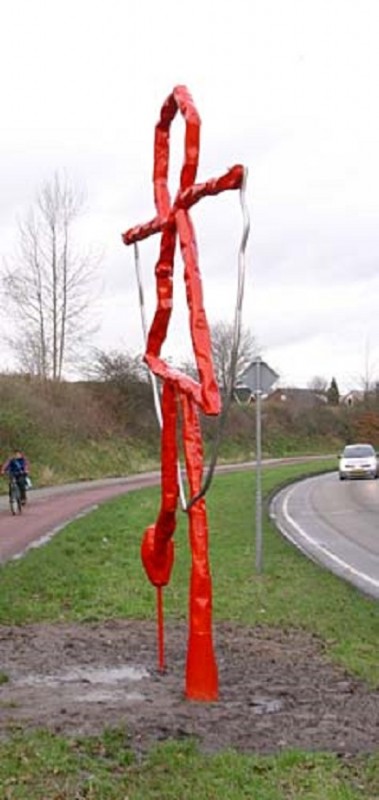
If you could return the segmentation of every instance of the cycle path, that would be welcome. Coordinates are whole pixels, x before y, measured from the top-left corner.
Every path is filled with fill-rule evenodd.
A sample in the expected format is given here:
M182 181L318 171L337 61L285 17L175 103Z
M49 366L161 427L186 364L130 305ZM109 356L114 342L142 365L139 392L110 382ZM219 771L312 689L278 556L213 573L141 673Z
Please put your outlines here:
M12 516L9 507L8 497L4 495L0 496L0 563L22 556L29 548L42 545L67 524L76 518L90 512L102 503L115 497L142 488L160 484L160 471L146 473L124 477L104 479L30 490L28 494L28 502L21 515ZM328 456L310 456L285 459L267 459L262 463L269 465L284 463L300 463L312 460L324 459ZM217 466L217 473L254 469L256 461L243 463L221 465Z
M21 515L12 516L7 496L0 497L0 563L21 555L32 546L40 546L72 520L93 510L100 504L112 498L136 489L159 484L160 472L150 472L142 475L65 485L42 489L34 489L28 492L28 502Z

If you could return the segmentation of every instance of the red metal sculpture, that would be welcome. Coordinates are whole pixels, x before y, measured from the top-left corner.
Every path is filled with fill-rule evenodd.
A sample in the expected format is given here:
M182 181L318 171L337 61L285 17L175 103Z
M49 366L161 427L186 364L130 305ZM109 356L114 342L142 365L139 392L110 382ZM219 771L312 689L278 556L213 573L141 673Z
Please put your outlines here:
M183 445L190 496L195 498L201 490L203 470L203 453L199 419L199 409L207 415L219 415L221 406L212 360L210 334L204 307L195 233L188 210L203 197L242 187L244 167L236 165L219 178L200 184L195 183L199 156L200 134L200 119L191 96L185 86L177 86L164 103L155 130L154 165L154 195L157 216L148 223L134 227L123 234L124 244L129 245L156 233L161 232L160 254L155 270L157 298L156 310L148 335L144 359L152 372L163 381L162 404L161 467L161 506L157 521L145 531L141 549L142 561L149 580L157 588L159 645L159 665L164 667L162 588L169 583L174 557L173 538L179 494L177 429L178 425L178 403L181 411ZM188 505L189 535L192 555L189 632L186 672L186 697L193 700L212 701L218 699L218 676L212 636L212 589L208 555L208 530L205 500L203 496ZM167 334L172 310L174 254L178 237L184 265L184 272L191 338L199 377L199 382L173 368L159 356ZM170 125L179 109L185 120L185 153L178 192L172 204L168 190L169 142Z

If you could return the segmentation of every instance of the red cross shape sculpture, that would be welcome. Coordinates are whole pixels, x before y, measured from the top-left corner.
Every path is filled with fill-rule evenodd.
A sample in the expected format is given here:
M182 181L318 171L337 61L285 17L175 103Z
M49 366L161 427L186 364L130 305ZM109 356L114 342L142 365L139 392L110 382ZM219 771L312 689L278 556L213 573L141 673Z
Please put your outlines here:
M148 223L129 229L122 237L125 244L130 245L160 231L161 237L159 257L155 268L157 303L152 323L148 334L144 359L150 369L162 382L161 483L161 503L157 521L145 531L141 548L142 561L148 578L158 591L158 618L160 646L160 667L164 664L163 654L162 588L169 583L174 557L173 539L179 495L178 472L178 405L181 410L183 449L190 496L194 498L200 493L203 471L203 452L199 418L199 410L208 415L218 415L222 406L213 366L210 334L204 307L195 233L188 209L203 197L242 187L244 168L237 164L220 177L200 184L195 183L199 157L200 133L200 119L190 93L185 86L177 86L164 103L155 130L154 161L154 194L156 217ZM208 528L205 499L203 495L188 508L190 542L192 557L190 587L190 612L186 672L186 697L193 700L212 701L218 699L218 674L212 636L212 588L208 554ZM167 335L173 304L173 284L174 254L178 237L184 265L184 273L191 339L199 377L198 381L173 368L160 357L161 349ZM185 152L178 192L172 204L168 189L169 147L170 126L179 109L185 120Z

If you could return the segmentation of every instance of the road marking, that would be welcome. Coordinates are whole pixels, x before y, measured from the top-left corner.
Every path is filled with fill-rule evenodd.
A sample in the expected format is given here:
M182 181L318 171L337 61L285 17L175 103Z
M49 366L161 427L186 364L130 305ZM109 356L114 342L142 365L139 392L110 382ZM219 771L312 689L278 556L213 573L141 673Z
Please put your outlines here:
M352 566L339 557L324 545L320 546L320 544L308 534L304 530L293 518L288 510L288 503L291 496L297 487L295 485L285 496L282 508L282 513L286 520L293 526L300 536L317 550L320 550L327 555L330 560L335 563L346 572L359 579L364 583L367 583L379 590L379 581L371 577ZM284 534L296 545L296 539L291 537L291 534L284 530Z

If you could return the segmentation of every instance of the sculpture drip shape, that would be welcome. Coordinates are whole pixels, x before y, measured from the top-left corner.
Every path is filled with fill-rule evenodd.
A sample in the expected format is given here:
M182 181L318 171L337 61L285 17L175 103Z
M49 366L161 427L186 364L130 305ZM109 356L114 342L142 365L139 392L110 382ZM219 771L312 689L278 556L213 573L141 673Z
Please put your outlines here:
M200 142L200 118L188 89L184 86L176 86L163 105L155 131L153 183L156 215L151 221L127 230L122 237L125 244L130 245L157 233L161 233L159 257L155 268L156 288L156 308L147 339L144 359L152 373L162 381L161 480L161 503L158 518L144 533L141 549L142 562L148 577L157 590L159 645L159 665L164 668L162 588L169 582L174 560L173 536L175 529L179 492L177 435L180 418L185 465L190 495L193 499L201 493L203 470L203 453L199 414L218 415L221 410L221 402L213 366L210 334L204 306L195 232L189 211L201 198L229 190L241 188L244 177L244 167L237 164L220 177L201 183L195 183L198 165ZM189 537L192 556L190 586L189 621L185 694L188 699L203 701L218 700L218 673L212 637L212 588L208 554L208 528L205 498L201 497L188 507ZM175 247L178 239L183 262L191 341L199 377L198 381L171 366L161 358L161 348L167 336L173 304L173 276ZM174 202L170 198L168 183L170 126L178 110L185 120L185 151L179 186Z

